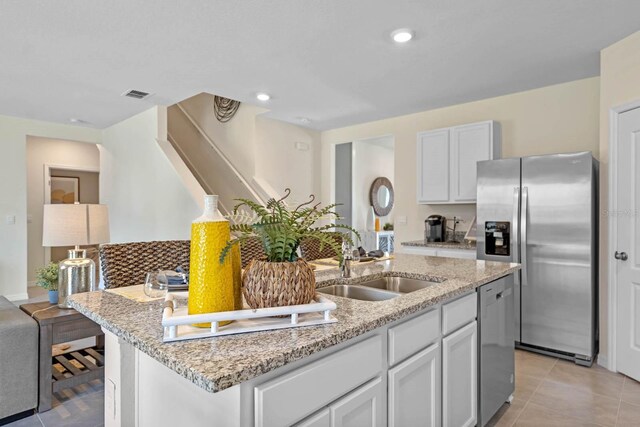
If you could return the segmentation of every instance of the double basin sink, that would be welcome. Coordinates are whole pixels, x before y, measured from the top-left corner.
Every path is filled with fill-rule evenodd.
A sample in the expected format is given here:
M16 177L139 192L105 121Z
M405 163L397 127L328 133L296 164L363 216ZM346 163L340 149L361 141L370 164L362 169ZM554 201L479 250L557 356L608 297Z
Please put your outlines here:
M335 285L318 288L316 292L332 295L353 299L368 301L382 301L392 299L404 294L412 292L442 283L444 280L437 279L433 280L422 280L399 277L384 277L361 282L356 284L340 285Z

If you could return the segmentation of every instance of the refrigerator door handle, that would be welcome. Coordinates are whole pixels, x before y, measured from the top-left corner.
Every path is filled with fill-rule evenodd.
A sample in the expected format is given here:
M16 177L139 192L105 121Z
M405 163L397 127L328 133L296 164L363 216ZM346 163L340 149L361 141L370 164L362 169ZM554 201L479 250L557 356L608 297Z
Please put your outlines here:
M528 187L522 187L522 194L521 217L520 226L521 234L520 238L521 268L521 281L523 286L528 286L527 273L527 222L528 200Z
M519 262L518 253L519 248L518 243L519 239L518 238L517 226L518 222L520 199L520 187L514 187L513 204L513 214L512 227L513 245L512 243L513 252L512 256L513 262ZM514 274L514 284L519 286L520 282L519 273Z

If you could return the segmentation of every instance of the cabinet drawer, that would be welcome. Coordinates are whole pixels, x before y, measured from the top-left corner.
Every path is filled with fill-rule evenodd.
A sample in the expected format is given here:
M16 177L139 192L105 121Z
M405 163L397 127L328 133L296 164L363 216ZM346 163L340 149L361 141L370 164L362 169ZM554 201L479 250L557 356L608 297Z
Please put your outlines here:
M439 308L434 308L428 312L400 324L389 329L388 334L388 353L389 365L392 366L431 344L440 338L440 312Z
M442 334L447 335L462 326L476 319L477 313L477 297L475 291L473 293L444 305L442 308Z
M375 336L316 361L258 386L254 388L255 400L255 425L259 427L291 425L323 407L379 374L382 367L382 337Z

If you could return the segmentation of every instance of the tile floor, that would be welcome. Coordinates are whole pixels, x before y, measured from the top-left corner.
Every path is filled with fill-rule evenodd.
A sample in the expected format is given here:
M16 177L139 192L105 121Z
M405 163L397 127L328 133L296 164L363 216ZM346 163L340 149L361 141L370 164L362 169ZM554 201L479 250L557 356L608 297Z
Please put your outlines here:
M560 426L564 427L583 426L640 426L640 383L619 374L612 373L598 366L588 368L577 366L570 362L518 350L516 354L516 390L513 403L502 408L490 422L488 426ZM100 379L54 394L53 409L10 424L9 427L95 427L103 425L103 405L104 385Z
M71 388L53 394L52 403L52 409L6 425L6 427L98 427L104 425L104 384L102 380L93 380L93 381Z
M591 368L578 366L571 362L523 351L516 350L516 391L512 405L504 405L489 423L490 426L561 426L565 427L578 426L640 426L640 383L595 365Z

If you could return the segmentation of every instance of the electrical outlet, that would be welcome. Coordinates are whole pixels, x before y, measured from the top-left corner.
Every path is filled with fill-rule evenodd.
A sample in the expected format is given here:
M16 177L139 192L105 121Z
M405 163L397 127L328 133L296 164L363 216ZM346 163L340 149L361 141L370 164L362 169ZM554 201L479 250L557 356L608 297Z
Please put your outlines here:
M33 223L33 216L30 214L28 214L27 217L27 223Z
M407 217L403 215L396 217L396 223L399 225L406 225L407 223Z

